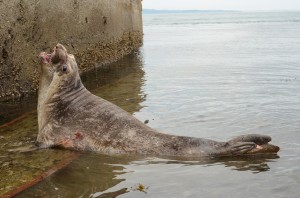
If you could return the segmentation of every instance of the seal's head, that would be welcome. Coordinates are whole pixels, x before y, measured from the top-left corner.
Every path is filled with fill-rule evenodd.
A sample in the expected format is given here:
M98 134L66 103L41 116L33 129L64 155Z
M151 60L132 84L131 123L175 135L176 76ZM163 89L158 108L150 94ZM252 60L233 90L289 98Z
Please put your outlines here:
M67 61L68 57L67 51L65 47L61 44L58 43L53 49L53 51L51 55L51 62L52 64L65 63Z
M56 75L61 76L69 76L69 77L73 75L77 76L78 70L77 64L73 55L68 53L66 49L63 45L59 44L57 44L54 48L51 57L50 61L52 66L53 67L56 74Z
M75 59L73 55L68 53L65 47L61 44L57 44L54 48L52 53L50 57L50 62L49 62L52 67L54 72L53 75L53 79L49 87L48 96L48 100L55 99L57 99L57 96L65 95L66 93L70 91L70 92L75 90L80 87L83 86L80 79L78 71L78 67Z

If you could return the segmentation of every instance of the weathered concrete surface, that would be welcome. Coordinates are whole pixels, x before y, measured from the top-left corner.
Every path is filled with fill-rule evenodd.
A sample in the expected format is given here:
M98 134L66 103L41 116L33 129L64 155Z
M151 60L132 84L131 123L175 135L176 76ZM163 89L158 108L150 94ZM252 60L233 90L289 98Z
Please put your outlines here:
M19 98L29 93L35 92L37 88L39 71L37 65L37 55L41 50L48 51L58 42L68 46L69 51L75 55L78 61L81 71L85 70L96 65L114 61L129 53L134 49L139 47L142 42L142 18L141 14L142 10L140 0L66 0L62 1L56 0L0 0L0 101Z

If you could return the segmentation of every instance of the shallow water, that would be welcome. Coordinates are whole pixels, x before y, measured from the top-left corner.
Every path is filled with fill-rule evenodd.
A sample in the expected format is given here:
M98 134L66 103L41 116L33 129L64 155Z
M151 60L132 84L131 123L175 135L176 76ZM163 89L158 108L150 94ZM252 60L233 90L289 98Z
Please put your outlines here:
M230 13L167 14L144 15L144 45L140 51L111 66L91 72L83 77L84 85L94 93L124 108L142 121L149 120L149 126L167 133L223 140L246 133L259 133L272 136L273 142L282 148L277 156L243 157L208 159L167 159L151 157L146 158L135 156L105 156L93 153L85 153L75 160L69 165L28 190L16 197L114 197L118 195L124 197L299 197L300 169L300 118L298 114L300 107L300 68L300 13L252 13L236 12ZM11 140L19 148L18 141L22 146L31 145L36 134L35 114L12 126L16 129L6 133L0 132L2 139ZM7 154L8 147L3 146L0 155L10 159L22 155L11 164L24 165L23 159L27 159L27 155L36 156L35 160L40 162L46 159L52 165L54 157L46 156L48 152L54 152L53 156L64 157L68 151L58 150L41 150L22 153L18 152ZM27 144L25 139L16 140L20 133L30 137ZM45 155L37 157L37 153L45 153ZM43 162L41 167L47 169Z

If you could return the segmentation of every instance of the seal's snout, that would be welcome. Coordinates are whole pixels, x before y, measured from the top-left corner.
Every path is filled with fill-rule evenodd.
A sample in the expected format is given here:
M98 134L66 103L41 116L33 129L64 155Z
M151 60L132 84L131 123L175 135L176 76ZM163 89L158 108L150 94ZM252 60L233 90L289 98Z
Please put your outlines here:
M66 54L67 52L67 50L62 44L58 43L55 47L54 51L57 50L61 50L65 52Z
M56 64L61 63L65 63L67 60L67 51L65 47L61 44L58 43L55 47L54 46L53 52L51 56L51 63Z
M48 54L45 52L41 52L39 55L40 62L45 64L49 64L50 63L51 55L52 54Z

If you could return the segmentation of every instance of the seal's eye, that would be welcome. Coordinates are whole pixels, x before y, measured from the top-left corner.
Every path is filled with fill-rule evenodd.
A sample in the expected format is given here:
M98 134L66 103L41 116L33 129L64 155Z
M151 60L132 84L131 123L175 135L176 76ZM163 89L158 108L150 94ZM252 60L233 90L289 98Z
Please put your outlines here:
M64 72L67 71L67 65L65 63L62 67L62 69Z

